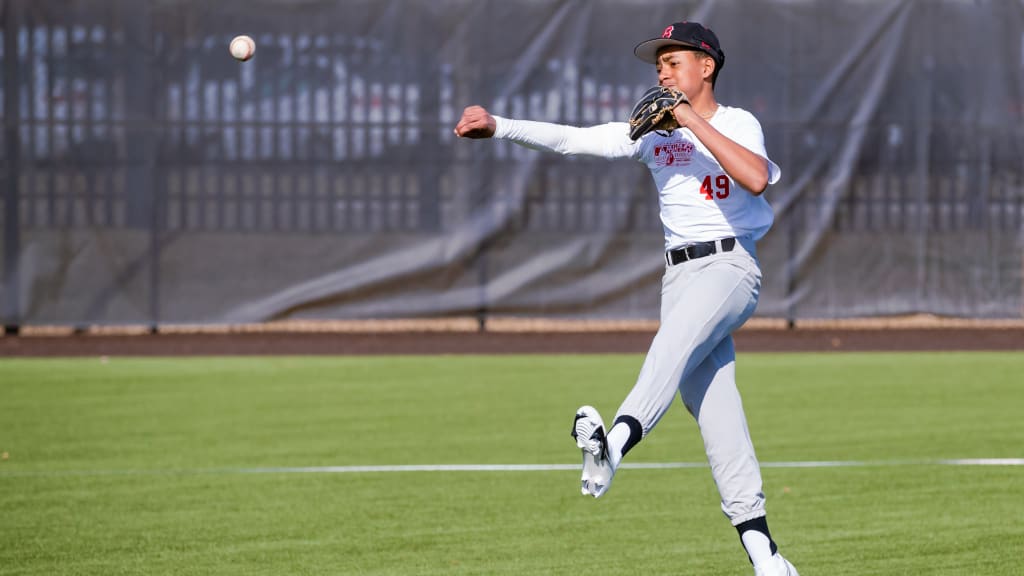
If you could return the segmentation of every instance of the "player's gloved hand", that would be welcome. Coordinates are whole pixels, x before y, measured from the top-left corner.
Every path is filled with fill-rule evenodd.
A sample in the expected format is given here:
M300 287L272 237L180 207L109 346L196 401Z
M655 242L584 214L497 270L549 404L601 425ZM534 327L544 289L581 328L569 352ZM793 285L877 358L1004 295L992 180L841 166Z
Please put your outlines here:
M493 137L496 129L496 122L494 118L487 110L480 106L471 106L464 109L463 115L453 131L457 136L476 139Z
M672 131L680 126L673 112L678 105L689 102L687 96L682 92L671 87L655 86L646 91L634 106L629 118L630 130L630 138L635 141L649 132L656 130Z

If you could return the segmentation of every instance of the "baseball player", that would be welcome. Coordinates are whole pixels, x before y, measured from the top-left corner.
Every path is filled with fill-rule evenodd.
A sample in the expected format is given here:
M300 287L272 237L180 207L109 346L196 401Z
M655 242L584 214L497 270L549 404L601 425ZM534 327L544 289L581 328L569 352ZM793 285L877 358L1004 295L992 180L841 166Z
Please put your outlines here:
M576 413L572 433L583 455L582 494L600 498L608 489L623 457L654 428L678 393L699 426L724 513L735 526L757 576L798 576L792 564L780 555L768 529L761 475L735 380L735 353L731 334L749 318L757 304L761 280L755 245L773 223L773 212L762 193L780 178L780 168L767 158L761 124L747 110L718 104L713 91L724 62L724 54L715 33L697 22L677 22L665 28L661 36L636 45L634 55L656 67L659 89L682 92L678 105L672 102L670 131L661 122L645 133L628 123L616 122L584 128L497 117L477 105L466 108L454 131L459 137L506 139L526 147L568 155L583 154L611 158L630 157L647 165L658 188L665 247L660 324L635 384L622 403L609 431L595 408L583 405ZM656 107L641 100L634 114Z

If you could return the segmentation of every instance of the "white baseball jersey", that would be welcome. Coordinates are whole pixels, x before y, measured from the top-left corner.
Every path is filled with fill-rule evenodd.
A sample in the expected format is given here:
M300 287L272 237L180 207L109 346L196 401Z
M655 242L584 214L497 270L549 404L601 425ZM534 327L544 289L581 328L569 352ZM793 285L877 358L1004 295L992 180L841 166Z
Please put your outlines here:
M773 212L765 197L753 195L730 178L707 148L686 128L670 132L650 132L636 141L629 140L629 123L615 122L585 128L496 117L496 138L507 139L528 147L568 155L591 155L609 158L632 158L647 164L659 191L660 217L663 225L666 249L729 237L748 237L758 241L773 224ZM761 126L754 116L743 109L721 105L709 123L725 136L767 160L769 168L769 184L777 183L782 171L767 157Z

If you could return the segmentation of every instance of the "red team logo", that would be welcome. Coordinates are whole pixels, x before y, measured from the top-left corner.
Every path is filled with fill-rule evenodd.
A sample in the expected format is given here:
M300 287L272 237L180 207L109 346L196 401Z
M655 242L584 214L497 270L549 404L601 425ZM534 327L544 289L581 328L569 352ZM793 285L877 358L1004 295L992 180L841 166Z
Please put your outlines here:
M662 38L670 38L674 29L674 25L670 25L663 31Z
M695 151L695 147L693 143L689 141L678 141L655 146L654 150L655 164L660 167L682 165L689 164L692 160Z

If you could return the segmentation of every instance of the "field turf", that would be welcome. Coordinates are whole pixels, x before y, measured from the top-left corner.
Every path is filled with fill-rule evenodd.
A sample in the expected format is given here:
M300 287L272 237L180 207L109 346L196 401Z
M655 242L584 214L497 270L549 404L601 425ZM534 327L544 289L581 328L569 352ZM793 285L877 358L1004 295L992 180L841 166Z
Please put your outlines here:
M685 463L672 469L624 468L602 500L578 494L578 454L569 435L573 412L583 402L597 406L609 421L643 361L640 356L463 356L0 360L0 547L0 574L188 574L515 575L752 575L735 532L721 513L696 426L678 401L651 435L628 456L627 463ZM773 535L803 575L1018 575L1024 573L1024 466L1011 464L1024 458L1024 353L867 354L741 354L738 378L763 472ZM998 465L980 465L973 459L1002 459Z

